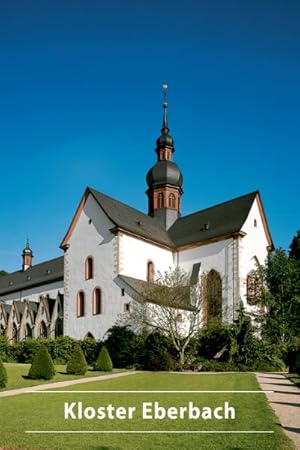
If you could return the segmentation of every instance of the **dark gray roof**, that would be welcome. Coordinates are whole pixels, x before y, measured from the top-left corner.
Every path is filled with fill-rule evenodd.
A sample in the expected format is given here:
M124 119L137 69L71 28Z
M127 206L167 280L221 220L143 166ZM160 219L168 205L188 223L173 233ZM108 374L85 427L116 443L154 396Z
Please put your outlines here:
M194 243L203 242L216 238L234 234L240 231L247 218L251 207L255 198L259 193L256 191L194 213L186 216L180 217L167 232L156 219L124 204L93 189L88 188L100 206L116 226L140 236L169 247L174 248Z
M19 271L0 277L0 296L3 295L32 287L51 283L55 281L63 280L64 272L64 257L62 256L33 266L24 271Z
M140 300L144 301L148 301L152 303L158 303L154 301L147 298L146 300L145 296L148 292L151 296L151 289L155 287L155 283L149 283L143 280L141 280L123 275L118 275L118 277L117 278L127 284L137 295L137 299ZM190 305L191 304L186 302L182 303L180 301L180 305L176 304L176 308L180 307L180 309L191 310L194 308ZM166 302L163 305L172 307L173 305ZM171 289L173 288L169 288L167 289ZM165 285L164 288L166 288Z
M156 219L145 214L129 206L91 188L88 188L97 202L111 220L116 226L139 236L169 247L174 247L174 245L168 234Z
M170 237L177 247L194 243L208 240L223 236L230 235L240 231L244 223L248 216L251 207L258 191L256 191L237 198L197 212L180 218L176 221L168 231Z

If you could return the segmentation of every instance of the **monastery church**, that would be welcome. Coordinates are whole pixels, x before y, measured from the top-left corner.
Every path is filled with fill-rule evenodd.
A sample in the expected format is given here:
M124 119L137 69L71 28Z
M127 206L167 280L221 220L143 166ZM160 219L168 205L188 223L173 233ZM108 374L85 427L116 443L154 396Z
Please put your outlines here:
M255 191L185 216L180 214L183 197L183 177L179 168L173 160L174 152L174 142L169 132L168 121L168 105L166 100L163 104L163 121L160 135L156 142L157 161L147 174L148 215L87 186L60 247L64 252L63 256L38 264L33 265L33 254L28 241L22 253L22 270L0 277L0 333L6 335L11 343L31 337L52 337L64 335L79 339L87 337L102 339L109 328L124 314L128 314L133 306L137 294L145 281L154 281L157 274L179 266L196 278L205 274L207 280L211 280L206 291L208 316L225 323L231 323L236 319L241 302L246 310L250 311L256 308L253 304L255 284L251 271L264 262L273 245L259 192ZM209 303L214 296L214 305ZM214 292L208 292L211 285Z

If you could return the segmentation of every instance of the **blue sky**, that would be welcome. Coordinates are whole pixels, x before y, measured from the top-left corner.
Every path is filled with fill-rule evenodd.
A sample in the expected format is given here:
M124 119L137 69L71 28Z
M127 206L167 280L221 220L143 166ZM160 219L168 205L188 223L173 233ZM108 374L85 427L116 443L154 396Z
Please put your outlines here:
M255 190L260 190L275 245L287 248L300 223L299 206L300 26L300 2L296 0L241 0L131 1L74 0L70 1L26 0L0 1L0 75L1 97L0 122L1 178L2 203L0 227L0 267L9 271L19 270L21 263L21 252L29 235L36 263L61 255L60 244L84 190L88 185L146 212L147 207L145 175L155 161L155 141L160 132L162 113L161 83L169 83L169 123L176 150L174 157L184 176L183 215Z

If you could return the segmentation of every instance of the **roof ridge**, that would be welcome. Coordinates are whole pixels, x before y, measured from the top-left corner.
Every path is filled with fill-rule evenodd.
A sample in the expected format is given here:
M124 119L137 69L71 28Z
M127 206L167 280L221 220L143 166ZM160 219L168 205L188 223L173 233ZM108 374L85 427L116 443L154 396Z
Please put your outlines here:
M211 209L225 205L225 204L233 202L238 200L255 194L255 195L259 194L259 190L256 190L251 192L225 201L211 206L194 212L181 217L177 219L177 220L175 223L180 220L185 218L190 217L197 214L202 213Z

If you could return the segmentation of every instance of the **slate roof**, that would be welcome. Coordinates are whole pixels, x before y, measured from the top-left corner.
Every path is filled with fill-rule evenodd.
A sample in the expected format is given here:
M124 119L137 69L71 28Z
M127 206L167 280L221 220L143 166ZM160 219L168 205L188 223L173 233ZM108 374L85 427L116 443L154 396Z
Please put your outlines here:
M142 237L149 239L163 245L170 247L174 247L173 243L165 229L160 224L156 219L147 215L142 212L131 207L108 196L93 189L89 188L88 189L92 194L99 205L114 224L118 227Z
M251 207L258 191L253 192L242 196L177 219L170 229L167 232L156 219L110 197L93 189L88 188L100 206L111 220L117 227L121 228L140 236L170 247L174 248L233 234L240 231L247 218Z
M143 298L143 293L147 292L147 289L149 289L149 283L143 280L141 280L123 275L118 275L118 277L117 278L121 280L125 283L131 288L135 291L139 299L142 300ZM180 309L191 310L193 310L193 307L188 303L185 302L180 304L180 307ZM147 301L153 303L157 303L157 302L147 299ZM150 289L152 284L153 288L156 285L152 282L150 286ZM166 303L163 305L168 306L172 306L174 305L170 304L169 305ZM177 307L178 309L179 305L176 305L176 309ZM150 292L151 292L151 288L149 291ZM173 288L168 288L171 289Z
M247 218L254 200L259 191L256 191L242 196L194 213L180 218L176 221L168 231L170 237L177 247L208 240L223 236L230 235L240 231Z
M64 268L63 266L64 260L63 256L32 266L25 271L18 271L4 276L0 276L0 296L17 291L29 288L62 280L64 275Z

